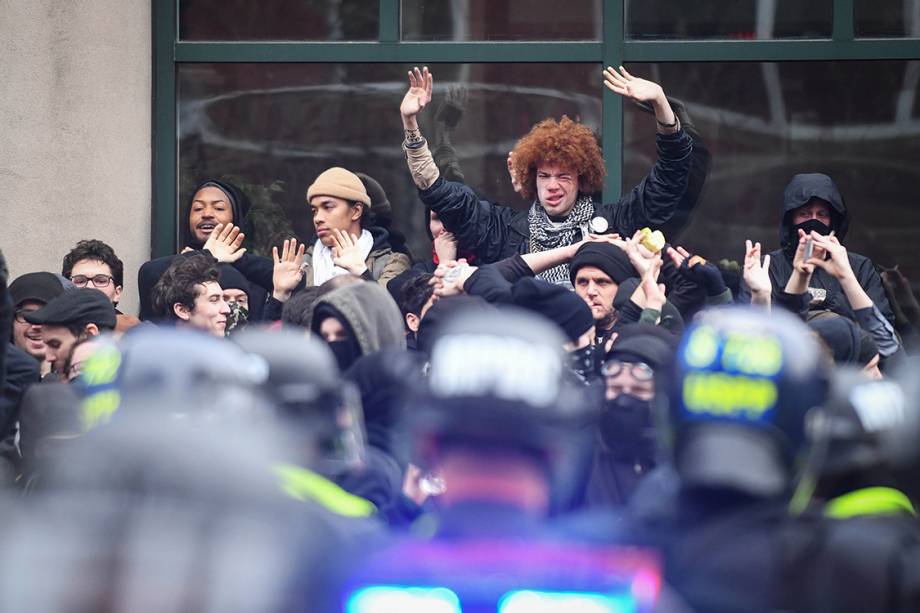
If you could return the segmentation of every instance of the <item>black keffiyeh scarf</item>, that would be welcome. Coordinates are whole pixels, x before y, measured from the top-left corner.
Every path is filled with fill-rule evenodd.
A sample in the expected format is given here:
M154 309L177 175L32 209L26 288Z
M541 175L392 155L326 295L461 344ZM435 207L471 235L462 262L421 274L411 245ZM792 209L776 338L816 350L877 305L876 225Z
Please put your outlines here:
M559 247L571 245L581 239L581 227L587 224L590 220L594 210L593 200L588 196L582 195L576 201L567 219L561 224L553 226L543 207L538 201L533 204L528 214L528 221L530 233L530 252L541 252ZM568 264L562 264L536 275L541 279L556 284L570 284Z

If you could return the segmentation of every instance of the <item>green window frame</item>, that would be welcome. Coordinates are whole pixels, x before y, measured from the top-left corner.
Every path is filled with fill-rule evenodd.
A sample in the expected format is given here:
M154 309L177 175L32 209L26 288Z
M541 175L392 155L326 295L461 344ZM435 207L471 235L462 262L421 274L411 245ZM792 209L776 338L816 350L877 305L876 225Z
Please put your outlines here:
M379 34L377 42L187 42L178 40L178 0L159 0L153 3L153 171L152 251L155 258L176 252L178 156L176 100L177 63L255 63L264 62L297 63L397 63L413 64L447 62L478 63L491 62L522 63L534 62L619 64L633 62L740 62L920 59L920 38L855 38L855 0L834 0L832 34L830 39L762 40L676 40L642 41L626 39L624 0L602 0L603 24L601 41L567 42L400 42L400 0L379 0ZM603 150L608 173L604 191L605 200L617 197L621 192L623 112L622 99L598 84L603 91Z

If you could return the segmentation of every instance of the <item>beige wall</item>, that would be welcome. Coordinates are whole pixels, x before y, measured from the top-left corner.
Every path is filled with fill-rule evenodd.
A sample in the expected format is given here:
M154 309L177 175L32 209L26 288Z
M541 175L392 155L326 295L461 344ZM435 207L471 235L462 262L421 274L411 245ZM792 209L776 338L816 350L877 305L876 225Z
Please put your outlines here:
M79 239L96 238L111 244L125 264L125 290L122 305L124 312L137 312L136 271L150 252L151 136L151 5L149 0L0 0L0 246L8 259L12 276L35 270L60 271L62 257Z

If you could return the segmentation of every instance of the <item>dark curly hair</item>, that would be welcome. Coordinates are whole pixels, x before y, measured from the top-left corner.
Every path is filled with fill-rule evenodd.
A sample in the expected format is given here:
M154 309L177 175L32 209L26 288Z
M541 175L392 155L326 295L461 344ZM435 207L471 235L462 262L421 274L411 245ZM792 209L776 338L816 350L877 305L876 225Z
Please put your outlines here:
M513 152L513 174L522 186L522 195L530 201L537 197L536 176L538 165L557 165L575 169L578 175L579 192L590 194L601 191L606 172L601 151L594 133L586 126L576 122L564 115L560 121L550 118L544 120L535 125L530 132L518 141Z
M179 255L172 263L153 288L152 293L153 310L157 317L167 320L179 319L174 311L173 306L178 303L184 306L190 311L194 310L195 300L201 292L198 286L210 282L219 282L219 271L217 267L217 261L212 257L204 253L196 253L188 256Z
M64 257L62 265L62 274L65 278L70 279L74 265L81 261L88 260L101 261L109 267L115 286L123 286L124 267L122 260L118 258L111 246L99 240L91 239L79 241L75 247Z

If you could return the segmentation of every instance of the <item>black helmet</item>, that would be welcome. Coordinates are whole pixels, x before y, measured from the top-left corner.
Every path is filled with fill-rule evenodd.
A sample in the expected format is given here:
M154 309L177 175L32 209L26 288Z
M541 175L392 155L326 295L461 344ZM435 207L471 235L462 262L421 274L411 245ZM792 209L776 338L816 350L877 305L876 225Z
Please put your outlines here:
M825 405L812 411L807 422L807 433L810 445L806 470L801 479L793 508L797 511L810 499L813 487L820 498L831 499L863 487L887 487L895 483L894 472L898 465L896 439L902 431L911 431L911 411L901 385L895 379L872 380L858 367L847 367L836 370L832 378L829 397Z
M818 346L806 326L792 315L779 311L769 314L763 311L741 307L707 311L687 331L678 350L670 383L668 411L675 466L685 486L737 490L753 496L771 497L783 494L791 484L795 463L805 444L804 425L806 412L824 401L827 391L827 371Z
M328 346L318 338L300 329L275 331L249 327L232 338L245 352L262 363L267 374L262 389L282 419L293 425L298 437L309 446L305 460L324 474L335 474L362 464L365 451L365 438L360 396L353 384L342 380L336 361Z
M487 318L462 312L443 324L433 345L428 381L411 401L407 411L417 455L423 463L436 462L441 448L454 444L491 449L510 449L531 453L540 458L553 482L556 500L569 495L559 489L573 486L577 482L585 460L583 454L591 450L591 431L587 426L595 422L599 414L602 396L600 386L584 387L568 373L562 348L565 340L558 329L541 317L521 309L498 309Z
M267 375L263 362L253 359L231 342L211 336L197 330L147 326L140 326L125 335L119 343L110 342L99 349L84 365L78 384L82 393L84 421L87 429L109 420L114 413L139 407L167 414L174 414L206 419L218 415L223 419L235 416L244 419L258 419L267 413L259 388Z
M827 403L809 422L808 434L812 444L823 443L826 447L826 455L819 472L823 476L852 475L871 470L892 468L896 463L891 450L884 443L897 431L909 426L909 411L907 401L900 383L892 379L876 380L868 378L861 369L854 367L837 369L832 379L831 392Z

